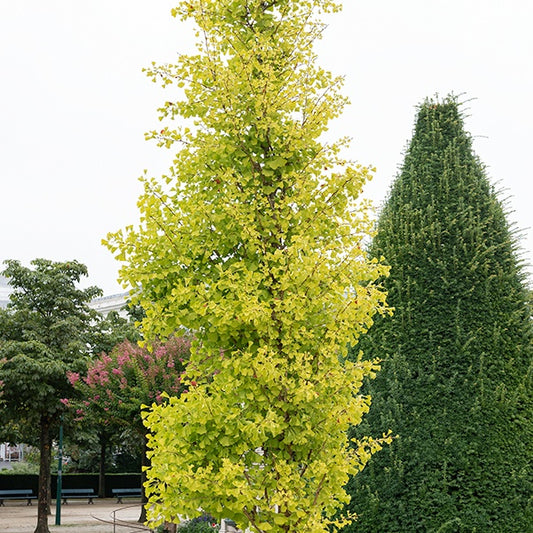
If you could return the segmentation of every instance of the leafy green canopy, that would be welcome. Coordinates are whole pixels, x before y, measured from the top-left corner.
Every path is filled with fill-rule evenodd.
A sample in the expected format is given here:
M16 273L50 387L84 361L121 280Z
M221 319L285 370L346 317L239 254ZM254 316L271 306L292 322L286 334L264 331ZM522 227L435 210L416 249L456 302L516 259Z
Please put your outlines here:
M116 311L110 311L105 317L101 317L93 329L91 341L91 352L97 356L103 353L110 353L113 348L125 340L132 342L136 342L142 340L142 332L135 326L136 318L130 313L139 311L132 308L125 306L128 310L129 317L125 318Z
M364 377L378 369L374 362L342 362L349 342L354 345L377 311L385 311L384 293L376 282L388 270L376 260L368 261L361 242L371 231L367 212L356 200L371 172L340 157L345 140L328 145L319 140L330 119L339 114L346 100L339 93L340 81L316 65L312 45L324 29L317 19L321 13L338 10L333 1L276 0L266 1L195 0L180 2L173 14L197 23L198 55L180 56L177 65L153 66L148 75L184 90L184 98L166 102L160 112L163 121L180 116L182 123L176 130L168 126L150 135L167 147L179 144L172 168L162 180L144 179L145 193L140 197L141 225L110 236L108 244L123 263L121 278L138 289L133 298L146 310L145 335L166 335L184 327L195 334L188 374L189 392L155 408L145 419L150 432L151 466L149 471L150 515L156 524L183 514L193 517L200 508L214 516L231 518L254 531L325 531L329 517L347 500L343 488L349 474L361 469L381 441L361 440L352 451L345 436L349 424L359 424L371 401L357 393Z
M76 287L82 277L87 275L87 267L76 261L61 263L36 258L31 264L33 268L24 267L17 261L5 261L6 267L2 274L7 277L13 290L7 310L0 310L0 407L0 422L16 420L21 431L18 435L34 437L39 427L40 462L37 525L35 533L48 533L49 496L51 457L52 431L65 407L61 400L74 392L67 378L67 371L84 371L91 338L91 324L96 318L96 312L88 308L88 303L102 292L94 286L83 290Z
M386 427L401 436L393 445L376 456L365 472L351 481L352 509L361 514L358 526L346 530L360 532L451 531L529 531L533 520L528 502L532 492L533 392L531 380L532 356L532 332L525 285L517 257L515 239L506 220L505 212L477 157L473 154L470 136L465 132L459 105L452 96L441 102L427 101L420 107L413 136L401 172L394 183L379 219L378 230L372 246L372 256L386 256L392 271L386 282L389 303L395 310L393 319L379 320L361 343L367 357L387 353L382 370L366 390L372 395L373 407L365 423L356 430L376 435Z
M86 267L76 261L58 263L42 259L37 259L31 262L32 268L23 267L18 261L5 261L6 267L2 274L7 277L13 290L7 309L0 313L0 359L1 399L4 406L3 412L7 417L26 421L31 430L42 415L53 417L64 409L61 399L70 396L73 390L66 377L67 371L84 371L86 363L87 342L90 338L90 323L96 316L87 304L102 292L96 288L80 289L75 286L87 272Z

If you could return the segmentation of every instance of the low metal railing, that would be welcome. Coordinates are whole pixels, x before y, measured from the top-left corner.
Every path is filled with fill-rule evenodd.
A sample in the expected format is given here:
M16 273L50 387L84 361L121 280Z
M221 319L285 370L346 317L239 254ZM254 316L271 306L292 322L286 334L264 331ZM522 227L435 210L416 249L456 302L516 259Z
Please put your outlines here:
M117 518L117 512L122 511L129 508L138 507L138 504L135 504L127 506L123 506L110 512L110 520L107 520L91 515L91 517L100 522L112 525L113 527L113 533L128 533L123 530L128 528L129 532L143 531L148 532L153 531L148 527L140 523L134 524L130 521L121 520ZM120 528L120 531L117 531L117 528Z

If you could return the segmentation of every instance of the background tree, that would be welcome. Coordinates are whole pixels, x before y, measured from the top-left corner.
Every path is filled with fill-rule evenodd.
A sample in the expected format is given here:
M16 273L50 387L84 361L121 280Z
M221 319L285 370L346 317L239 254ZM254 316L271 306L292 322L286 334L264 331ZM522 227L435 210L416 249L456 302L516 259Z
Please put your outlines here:
M391 446L378 454L364 473L351 480L352 509L361 514L359 523L346 531L369 532L415 532L530 531L533 519L531 515L533 432L531 368L532 364L532 336L524 278L517 255L517 244L498 198L473 150L470 136L465 131L457 99L450 97L441 102L428 100L420 107L413 136L402 167L379 218L378 231L372 245L373 257L385 256L391 267L391 276L385 281L390 305L396 310L392 319L379 320L361 342L368 358L386 354L381 373L366 389L372 396L373 409L359 430L377 434L389 428L400 436Z
M51 455L51 446L55 428L64 409L61 399L72 395L73 390L67 378L67 372L83 372L86 367L87 341L90 337L90 325L96 314L88 306L89 301L101 294L100 288L92 287L83 290L76 287L82 276L87 276L87 268L77 261L65 262L54 262L42 259L37 259L31 262L32 268L23 267L18 261L8 260L3 273L13 290L7 309L0 314L0 373L2 410L0 416L4 420L18 420L27 428L39 428L40 461L37 533L48 533L48 519Z
M145 194L140 198L141 226L110 236L110 246L124 262L121 278L140 290L133 297L146 311L144 330L166 335L182 325L196 335L187 372L189 393L155 408L148 418L152 464L149 471L151 515L157 522L182 514L194 516L200 508L218 518L224 516L256 531L325 531L329 518L347 498L343 489L348 473L360 470L379 443L362 439L353 451L347 445L346 431L350 423L359 423L370 402L357 393L363 378L377 369L372 362L343 363L347 342L356 343L358 336L370 326L373 314L384 305L384 293L375 282L387 270L376 261L368 261L360 244L371 229L365 210L357 206L357 198L370 171L342 159L343 141L331 144L319 141L330 119L339 114L346 100L338 93L341 82L316 65L313 42L322 35L321 13L337 10L336 3L328 0L193 0L180 2L173 15L197 22L198 55L181 56L177 65L155 66L148 73L156 80L186 88L183 100L179 91L160 111L163 121L178 116L184 121L176 130L168 126L151 135L167 147L180 143L171 172L161 180L145 179Z
M80 416L71 409L67 411L63 421L65 438L64 443L64 449L72 460L68 468L90 472L99 471L98 496L105 497L105 479L106 467L109 460L107 452L114 446L120 445L123 439L123 428L106 417L83 416L83 427L80 426ZM92 325L90 333L89 344L91 355L111 352L114 347L126 339L135 342L141 339L141 334L139 328L135 326L137 321L136 314L143 315L139 310L126 306L127 318L123 317L116 311L111 311L105 316L98 314ZM72 403L64 399L65 406Z
M103 353L110 353L114 347L126 340L128 340L134 343L142 339L142 335L140 330L136 325L135 320L130 313L130 309L128 306L128 318L123 317L116 311L111 311L104 317L102 316L93 329L93 333L91 339L91 346L92 352L96 355Z
M190 339L185 336L171 336L166 341L155 341L149 350L127 340L117 345L109 354L103 353L90 363L85 377L80 377L80 373L69 373L69 380L83 396L83 407L78 407L77 416L87 418L100 427L99 434L101 453L105 453L105 448L117 427L132 428L137 435L143 459L143 466L149 466L146 457L146 430L142 422L141 411L145 405L162 402L163 393L179 396L185 387L182 383L182 377L190 352ZM139 521L145 521L144 508ZM145 480L145 474L143 470L141 479ZM105 465L105 457L100 463Z

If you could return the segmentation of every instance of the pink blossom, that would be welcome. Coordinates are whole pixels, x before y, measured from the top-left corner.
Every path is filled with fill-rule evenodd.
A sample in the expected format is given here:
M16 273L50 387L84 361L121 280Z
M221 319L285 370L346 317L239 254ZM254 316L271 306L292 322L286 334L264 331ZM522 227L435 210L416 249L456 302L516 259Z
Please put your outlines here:
M107 370L102 370L99 375L98 377L100 378L99 380L101 385L107 384L109 381L109 374Z
M60 399L60 401L63 405L68 406L69 404L69 399L65 398L61 398L63 399Z
M67 374L67 378L70 384L73 386L80 380L80 374L75 372L68 371Z
M123 366L131 360L128 354L118 354L117 357L117 363L121 366Z
M151 351L134 343L127 341L121 343L108 354L103 353L96 359L91 362L86 377L81 379L80 389L83 393L85 388L89 402L84 405L94 404L109 414L102 417L102 424L107 417L111 418L117 416L127 402L122 391L128 390L127 396L148 404L153 401L164 402L160 390L165 390L179 396L182 387L181 381L184 374L183 370L188 360L190 347L190 339L172 337L165 341L155 341L152 345ZM73 376L74 381L80 381L80 376Z

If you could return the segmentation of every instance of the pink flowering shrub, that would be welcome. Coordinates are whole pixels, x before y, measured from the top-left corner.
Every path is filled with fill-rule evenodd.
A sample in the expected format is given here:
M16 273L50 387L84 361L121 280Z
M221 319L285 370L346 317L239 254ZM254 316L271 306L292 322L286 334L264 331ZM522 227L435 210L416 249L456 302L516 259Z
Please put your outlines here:
M86 376L82 377L76 373L68 373L68 380L84 397L83 407L75 411L78 419L89 413L99 415L100 419L109 419L115 422L130 425L134 423L139 430L143 431L141 412L142 406L163 402L163 393L173 396L179 396L184 390L182 379L189 356L191 343L190 338L172 336L168 340L155 342L150 350L126 340L115 347L110 354L103 353L89 364Z

